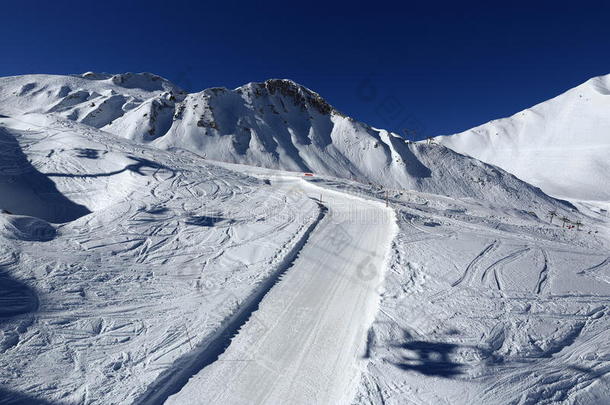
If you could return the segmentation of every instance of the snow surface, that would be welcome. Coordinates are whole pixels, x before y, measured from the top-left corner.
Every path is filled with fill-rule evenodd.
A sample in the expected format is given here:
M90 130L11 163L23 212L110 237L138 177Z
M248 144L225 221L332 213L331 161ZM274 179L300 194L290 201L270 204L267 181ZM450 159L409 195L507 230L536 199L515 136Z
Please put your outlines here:
M610 75L594 78L556 97L504 119L495 120L459 134L435 138L442 144L460 153L467 154L488 163L501 167L519 178L539 187L548 194L560 198L610 203L610 113Z
M0 214L0 276L3 289L0 343L0 398L6 399L8 389L59 403L132 403L162 372L186 359L194 347L212 336L273 270L318 214L317 205L302 194L287 196L261 180L206 164L201 158L187 154L170 154L117 139L112 135L68 121L48 121L43 131L38 115L28 131L23 121L1 120L3 125L24 126L18 130L4 128L5 136L13 135L30 164L23 170L55 180L55 193L71 203L88 207L80 218L54 226L34 217L41 209L38 205L17 207L22 215Z
M438 145L407 144L396 135L345 118L316 94L288 80L253 83L234 90L212 89L188 96L162 78L149 74L111 75L89 73L79 76L34 75L0 78L0 404L325 403L383 404L428 403L604 404L610 397L610 322L610 230L607 213L600 209L578 211L574 205L555 199L501 169ZM239 125L249 126L251 137L242 137ZM304 177L305 168L316 175Z
M575 232L522 213L501 211L494 207L485 207L476 203L417 193L406 193L389 199L398 219L399 232L394 240L379 310L368 336L366 357L369 361L356 397L351 403L366 404L441 403L460 404L516 403L523 404L604 404L610 397L610 384L605 376L610 372L610 324L607 316L610 293L608 235L607 224L596 222L597 226L581 232ZM358 195L381 198L380 192L360 186L332 180L323 185Z
M386 266L386 254L397 229L393 211L381 204L322 189L313 185L288 182L288 190L314 196L322 194L322 207L327 207L289 271L262 301L256 311L232 341L230 347L218 360L191 379L180 392L170 398L167 404L200 403L261 403L324 404L348 403L354 396L354 383L360 375L360 363L368 327L374 317L382 274L377 269Z

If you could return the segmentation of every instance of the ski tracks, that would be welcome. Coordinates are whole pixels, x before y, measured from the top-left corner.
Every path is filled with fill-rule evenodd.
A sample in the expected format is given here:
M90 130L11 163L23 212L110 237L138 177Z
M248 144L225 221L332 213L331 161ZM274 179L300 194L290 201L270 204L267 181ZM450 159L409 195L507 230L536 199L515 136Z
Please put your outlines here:
M598 264L578 272L578 274L583 275L584 275L591 272L595 272L605 266L609 264L610 264L610 257L608 257L600 263Z
M502 267L518 259L531 250L531 247L526 247L515 251L507 255L496 261L487 267L483 272L480 280L483 285L491 272L493 274L495 287L502 292L502 286L499 271Z
M503 291L502 273L502 269L507 265L521 258L532 250L532 246L525 246L495 260L483 270L479 279L481 284L491 283L494 288L500 291ZM493 253L499 249L501 243L495 240L488 245L477 255L471 261L466 267L461 276L451 284L452 288L464 283L468 284L474 279L479 267L483 261L492 256ZM534 289L534 294L542 294L548 280L550 267L548 254L545 249L540 248L540 253L543 259L542 269L539 272L537 280ZM604 262L594 268L604 265Z
M255 289L250 297L245 300L241 307L205 344L200 346L185 358L180 359L165 373L160 376L135 403L140 404L163 404L172 395L177 393L187 384L189 380L203 369L217 360L229 346L234 338L238 335L246 323L256 322L252 314L257 311L261 302L269 292L279 281L284 274L289 269L314 230L325 216L327 211L325 207L320 205L319 215L302 233L299 238L283 259L277 264L276 269L259 287Z
M546 285L548 281L549 271L549 262L548 253L544 249L540 249L544 261L543 266L539 274L538 280L536 284L535 291L536 294L541 294Z
M315 230L298 246L298 250L283 267L281 280L273 284L248 305L248 316L242 318L226 348L212 356L205 354L206 362L193 369L187 379L165 385L165 395L153 394L154 403L160 403L159 399L168 398L168 403L335 403L347 400L359 372L358 362L366 339L367 327L371 321L377 295L376 287L381 280L380 270L384 265L384 250L391 246L393 215L379 204L370 202L357 202L343 194L328 191L324 197L330 213L325 219L319 218ZM336 239L341 227L348 237L344 248ZM381 212L384 216L382 222L361 222L360 218L372 218ZM319 195L319 189L308 186L311 196ZM357 213L342 211L358 209Z
M460 278L451 284L452 287L456 287L465 281L468 283L473 277L472 273L475 271L479 263L490 254L494 251L498 249L499 243L496 239L493 242L485 247L467 266Z

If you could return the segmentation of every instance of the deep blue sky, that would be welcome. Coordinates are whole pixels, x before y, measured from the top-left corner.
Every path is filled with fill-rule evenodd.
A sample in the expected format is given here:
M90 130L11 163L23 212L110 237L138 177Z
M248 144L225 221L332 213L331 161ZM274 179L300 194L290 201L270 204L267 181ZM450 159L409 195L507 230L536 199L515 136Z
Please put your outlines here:
M34 73L59 73L149 71L164 76L192 92L215 86L236 87L247 82L275 78L290 78L318 92L341 111L371 125L399 131L406 127L417 129L423 136L457 132L499 117L506 116L556 95L594 76L610 73L610 6L603 2L575 1L565 4L558 2L475 2L398 2L334 3L330 1L268 2L263 3L222 1L206 2L168 1L80 1L2 1L0 31L0 76Z

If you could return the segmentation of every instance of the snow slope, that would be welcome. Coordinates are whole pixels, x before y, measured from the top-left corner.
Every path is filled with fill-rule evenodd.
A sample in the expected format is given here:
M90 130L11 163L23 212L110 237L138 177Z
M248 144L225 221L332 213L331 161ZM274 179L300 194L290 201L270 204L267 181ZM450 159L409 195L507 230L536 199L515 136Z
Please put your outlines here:
M32 113L18 119L0 118L4 137L10 137L20 162L28 162L28 178L41 178L52 185L52 201L61 201L63 209L72 208L72 221L52 225L36 216L55 212L43 210L48 200L34 200L30 205L15 204L15 213L0 212L0 403L37 403L38 399L57 404L129 404L141 396L161 375L187 361L195 348L209 340L277 268L286 254L298 243L319 212L317 205L303 194L289 195L260 179L210 165L197 156L185 153L168 153L125 140L78 123ZM22 199L20 177L1 194L3 204L13 197ZM0 167L14 167L15 157L3 153ZM33 185L28 192L42 191Z
M54 75L33 75L6 77L0 78L0 115L11 116L34 113L55 115L100 129L104 129L143 142L148 142L163 134L171 124L176 102L183 99L187 93L161 77L148 73L128 73L112 75L89 72L81 75L62 76Z
M323 193L322 205L326 207L325 213L287 273L265 298L219 359L196 375L176 394L168 399L167 404L198 404L219 403L242 404L280 403L303 404L328 404L347 403L353 398L356 381L360 374L361 358L364 352L367 330L375 314L378 295L377 290L383 275L376 270L385 266L390 245L396 231L394 212L381 204L316 187L298 180L287 182L286 187L313 196Z
M459 134L435 138L442 144L460 153L466 154L502 168L527 182L539 187L548 194L559 198L605 202L610 201L610 106L610 75L594 78L552 99L504 119L495 120Z
M259 403L312 402L380 404L439 403L604 404L610 395L607 375L610 371L609 300L610 227L603 213L581 212L498 168L437 145L408 144L393 134L373 129L342 116L312 92L288 81L269 81L236 89L211 89L189 96L152 74L84 76L26 76L0 79L0 268L0 404L152 404L203 401L216 396L231 404L255 397ZM81 91L89 95L72 105L64 97ZM232 123L249 125L251 137L242 137ZM317 171L302 184L303 169ZM581 226L562 227L561 216ZM86 113L111 98L99 113ZM202 159L208 154L215 159L260 167ZM278 172L277 167L300 172Z
M610 235L608 224L586 217L581 218L587 225L580 231L564 228L556 221L552 224L527 214L484 206L475 201L465 201L427 194L410 192L390 197L390 205L396 213L399 231L393 242L389 268L378 270L385 273L379 310L367 337L366 366L354 404L562 404L607 404L610 397L610 331L609 305L610 289ZM322 179L317 185L364 197L383 199L383 193L369 187L332 179Z

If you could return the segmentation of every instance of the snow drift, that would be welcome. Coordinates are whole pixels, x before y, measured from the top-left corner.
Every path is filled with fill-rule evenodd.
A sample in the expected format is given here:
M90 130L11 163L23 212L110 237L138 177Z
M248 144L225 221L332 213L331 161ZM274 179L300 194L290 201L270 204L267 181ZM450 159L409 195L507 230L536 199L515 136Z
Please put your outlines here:
M46 241L50 240L55 236L56 232L54 227L45 221L38 218L25 216L13 215L5 213L0 213L0 235L1 235L9 239L14 239L32 241Z

